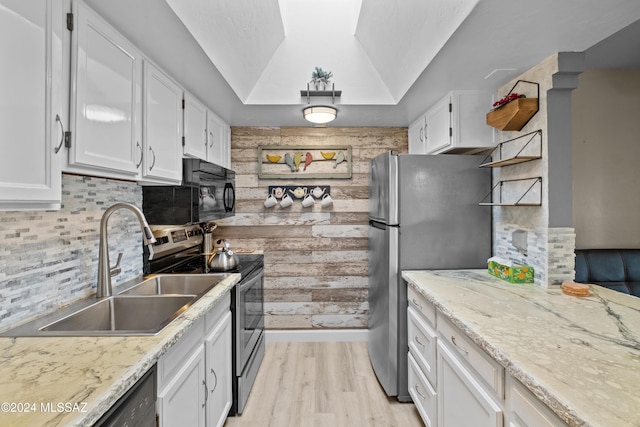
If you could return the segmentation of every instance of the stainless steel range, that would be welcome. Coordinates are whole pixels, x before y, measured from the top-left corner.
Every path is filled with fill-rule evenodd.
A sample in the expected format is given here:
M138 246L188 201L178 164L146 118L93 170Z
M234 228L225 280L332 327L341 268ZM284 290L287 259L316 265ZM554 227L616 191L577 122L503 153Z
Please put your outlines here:
M262 254L237 254L240 263L234 268L225 273L241 273L241 281L232 289L231 300L233 339L233 369L235 376L233 383L234 400L230 415L241 414L265 353L264 330L263 287L264 281L264 260ZM207 261L210 255L202 251L204 233L200 225L187 225L183 226L150 226L157 242L144 251L144 274L205 274L209 272Z

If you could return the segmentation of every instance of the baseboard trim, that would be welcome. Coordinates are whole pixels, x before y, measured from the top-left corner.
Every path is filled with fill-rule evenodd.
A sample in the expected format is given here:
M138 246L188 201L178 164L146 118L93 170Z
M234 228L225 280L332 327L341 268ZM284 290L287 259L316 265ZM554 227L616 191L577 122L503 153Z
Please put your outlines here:
M368 330L364 329L324 329L320 330L265 330L265 343L276 342L355 342L368 341Z

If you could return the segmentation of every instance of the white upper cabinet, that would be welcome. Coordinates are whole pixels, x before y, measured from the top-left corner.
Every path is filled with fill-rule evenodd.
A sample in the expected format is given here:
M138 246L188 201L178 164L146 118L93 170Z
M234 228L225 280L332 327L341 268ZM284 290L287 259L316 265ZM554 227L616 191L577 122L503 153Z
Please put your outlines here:
M230 167L230 128L222 119L210 110L202 103L190 94L185 92L184 99L184 150L183 152L185 156L198 158L226 167Z
M144 149L143 162L143 179L164 182L179 182L182 177L182 142L182 106L183 92L181 87L151 63L145 60L144 65L143 118L144 127L143 132Z
M492 98L490 92L470 90L452 91L430 108L425 115L425 154L452 153L475 153L494 147L494 130L486 124L486 113L490 107Z
M2 140L3 153L0 157L0 209L6 210L25 209L59 209L61 200L61 162L63 138L67 123L62 108L63 69L62 64L63 49L62 40L64 16L62 0L25 1L21 0L0 0L0 51L2 55L0 66L0 124L3 133Z
M224 162L223 166L224 166L230 169L231 167L231 130L229 125L225 123L224 129L225 133L224 140L224 151L223 156Z
M409 154L425 154L426 150L425 143L425 138L426 116L422 114L415 122L409 126L408 135L408 150Z
M205 160L207 159L207 148L209 140L207 130L207 109L204 104L185 91L184 98L184 156L199 158Z
M207 111L207 130L208 136L207 157L207 161L226 167L225 157L226 153L225 146L225 134L226 136L225 128L226 124L216 115L212 111Z
M72 33L72 89L71 104L72 136L67 169L74 172L90 171L98 175L136 179L142 161L141 108L142 55L130 42L82 2L76 1L74 5L75 28Z

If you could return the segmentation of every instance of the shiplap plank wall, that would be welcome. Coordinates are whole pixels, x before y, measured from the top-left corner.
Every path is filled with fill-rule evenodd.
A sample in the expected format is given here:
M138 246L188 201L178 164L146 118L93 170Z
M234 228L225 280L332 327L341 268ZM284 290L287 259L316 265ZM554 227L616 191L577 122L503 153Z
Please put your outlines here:
M368 309L367 297L368 205L368 176L370 159L386 151L407 152L407 128L287 128L235 127L231 129L232 167L236 172L236 216L219 222L215 234L228 239L234 249L263 250L265 254L265 305L267 329L354 328L366 328ZM352 145L353 175L352 179L259 180L257 176L257 149L258 145L297 146ZM288 185L303 186L330 185L334 205L323 209L317 201L313 207L304 208L298 200L289 208L281 209L278 205L268 209L263 206L269 185Z

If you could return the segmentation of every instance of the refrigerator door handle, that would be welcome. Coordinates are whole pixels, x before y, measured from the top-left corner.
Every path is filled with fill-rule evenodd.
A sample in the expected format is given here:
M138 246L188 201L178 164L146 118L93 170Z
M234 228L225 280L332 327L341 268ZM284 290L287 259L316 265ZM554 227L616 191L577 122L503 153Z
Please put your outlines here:
M383 223L372 220L369 220L369 225L374 228L382 230L386 230L387 229L387 225Z

